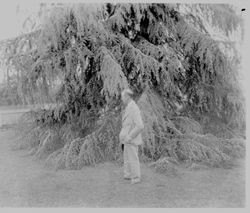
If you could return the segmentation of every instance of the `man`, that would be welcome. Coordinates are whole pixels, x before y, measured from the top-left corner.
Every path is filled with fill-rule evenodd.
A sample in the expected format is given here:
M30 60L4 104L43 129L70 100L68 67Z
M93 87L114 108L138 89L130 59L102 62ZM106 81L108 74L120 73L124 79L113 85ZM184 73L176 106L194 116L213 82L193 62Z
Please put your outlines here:
M132 98L133 92L129 89L124 89L121 94L121 99L125 105L125 109L122 116L122 128L119 137L120 143L124 144L124 179L131 179L131 184L139 183L141 180L140 166L138 154L138 146L142 144L142 140L141 133L144 127L143 122L141 116L140 109Z

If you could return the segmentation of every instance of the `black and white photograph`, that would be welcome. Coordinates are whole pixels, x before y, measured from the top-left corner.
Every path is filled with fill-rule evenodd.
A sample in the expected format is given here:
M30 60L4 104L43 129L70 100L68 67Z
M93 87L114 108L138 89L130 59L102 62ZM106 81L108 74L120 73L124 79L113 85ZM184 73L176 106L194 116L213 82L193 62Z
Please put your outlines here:
M155 2L131 1L96 1L10 0L0 2L0 212L5 208L80 208L80 212L90 208L162 208L219 208L228 208L245 210L247 206L247 139L247 68L247 45L248 35L247 16L249 9L245 1L206 2L164 1Z

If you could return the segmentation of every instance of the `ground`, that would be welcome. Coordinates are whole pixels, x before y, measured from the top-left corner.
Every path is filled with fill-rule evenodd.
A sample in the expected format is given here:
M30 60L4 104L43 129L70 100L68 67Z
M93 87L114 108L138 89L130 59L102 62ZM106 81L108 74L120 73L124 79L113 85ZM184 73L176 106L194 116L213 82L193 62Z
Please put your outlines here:
M0 207L174 207L178 208L185 207L245 207L245 166L244 161L240 160L235 167L228 169L217 169L184 170L176 176L167 176L155 173L153 169L142 163L142 183L135 185L130 185L130 182L122 179L122 167L113 163L106 163L100 164L95 167L85 167L80 170L62 170L56 171L52 169L45 167L43 162L35 160L25 150L13 151L11 148L15 136L11 130L0 130Z

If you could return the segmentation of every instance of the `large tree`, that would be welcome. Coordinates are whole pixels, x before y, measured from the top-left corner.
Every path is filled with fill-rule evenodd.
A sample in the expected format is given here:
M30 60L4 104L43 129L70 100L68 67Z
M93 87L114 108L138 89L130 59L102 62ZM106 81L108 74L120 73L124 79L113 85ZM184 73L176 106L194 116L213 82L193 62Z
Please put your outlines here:
M244 129L244 98L242 97L238 81L238 68L240 60L232 42L226 40L220 41L213 37L207 26L215 26L227 38L232 33L242 28L242 22L232 6L220 4L216 5L200 4L185 5L174 4L69 4L55 6L43 23L41 29L26 37L28 41L32 40L33 48L23 54L18 54L11 58L12 63L19 68L26 66L22 71L22 80L26 79L24 86L34 95L34 91L51 101L56 100L60 105L54 109L39 114L39 125L48 126L58 126L62 128L66 125L80 123L79 131L83 128L82 121L82 116L95 116L94 120L98 119L103 111L111 110L120 105L119 93L123 88L130 87L135 91L137 101L141 109L146 128L143 134L144 140L143 154L148 157L156 159L160 157L164 150L170 152L183 135L187 135L191 132L202 133L207 133L208 126L216 120L219 124L231 129ZM231 49L233 53L231 58L226 54Z

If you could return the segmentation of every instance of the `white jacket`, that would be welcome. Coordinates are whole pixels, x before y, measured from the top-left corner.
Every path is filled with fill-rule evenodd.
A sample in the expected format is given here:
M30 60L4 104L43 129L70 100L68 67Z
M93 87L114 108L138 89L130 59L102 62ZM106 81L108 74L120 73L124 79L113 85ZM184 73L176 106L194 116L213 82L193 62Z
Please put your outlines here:
M119 135L119 138L122 143L124 143L123 140L124 136L128 135L132 136L134 133L135 132L139 131L139 134L133 138L132 137L131 143L135 145L140 145L143 143L141 133L142 129L143 131L144 125L142 119L140 110L136 103L132 100L127 104L127 105L122 116L122 127L121 131Z

